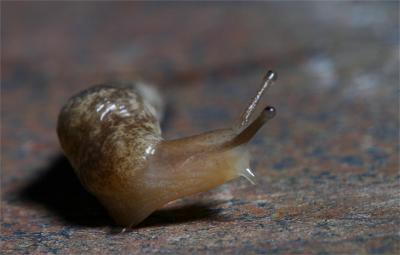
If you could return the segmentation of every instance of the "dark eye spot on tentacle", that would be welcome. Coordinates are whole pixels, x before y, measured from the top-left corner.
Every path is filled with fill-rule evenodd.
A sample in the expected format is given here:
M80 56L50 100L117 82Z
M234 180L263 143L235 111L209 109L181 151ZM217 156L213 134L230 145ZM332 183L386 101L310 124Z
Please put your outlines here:
M269 70L265 76L265 80L269 80L276 81L277 79L277 73L271 70Z
M276 109L272 106L267 106L264 110L265 113L268 118L273 118L276 114Z

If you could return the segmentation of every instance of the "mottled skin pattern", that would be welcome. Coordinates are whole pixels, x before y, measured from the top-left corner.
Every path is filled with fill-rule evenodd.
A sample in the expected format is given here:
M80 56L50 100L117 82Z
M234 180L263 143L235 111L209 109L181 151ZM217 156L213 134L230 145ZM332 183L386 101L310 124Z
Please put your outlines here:
M144 99L143 86L132 84L113 83L105 85L99 85L86 90L71 98L61 111L59 117L57 130L62 148L73 166L83 185L91 192L99 196L107 196L119 190L124 190L130 187L129 181L137 175L138 169L143 169L146 163L145 151L150 145L154 145L160 141L161 133L157 114L161 111L161 101ZM147 86L147 92L155 93L149 90ZM152 95L156 100L158 95Z

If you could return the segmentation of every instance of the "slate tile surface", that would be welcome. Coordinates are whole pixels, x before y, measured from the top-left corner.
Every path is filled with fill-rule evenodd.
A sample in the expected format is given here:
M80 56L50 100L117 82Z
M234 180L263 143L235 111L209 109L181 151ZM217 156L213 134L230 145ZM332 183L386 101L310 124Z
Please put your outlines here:
M141 253L206 254L332 254L395 254L399 252L400 205L399 190L399 2L285 2L223 3L59 2L3 2L1 9L1 254L49 254L137 254ZM95 199L83 190L68 163L61 153L55 132L58 110L71 95L91 85L114 79L131 80L140 79L155 83L160 89L169 103L163 126L165 137L174 138L216 128L233 125L259 85L261 78L268 68L278 71L279 81L268 92L265 101L277 108L278 114L257 136L251 144L252 166L257 176L255 186L240 178L213 190L177 201L156 212L137 228L121 234Z

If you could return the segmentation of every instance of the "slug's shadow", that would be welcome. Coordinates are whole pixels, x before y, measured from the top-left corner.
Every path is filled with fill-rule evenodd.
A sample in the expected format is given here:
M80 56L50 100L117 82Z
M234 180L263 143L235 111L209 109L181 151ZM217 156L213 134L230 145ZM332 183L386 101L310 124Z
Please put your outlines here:
M99 202L83 188L68 161L64 156L60 155L46 168L42 171L43 173L27 185L20 193L20 199L43 206L66 222L67 224L92 227L109 226L115 226L112 220ZM210 220L216 217L218 212L207 204L190 204L177 207L162 209L154 213L136 228L168 225L200 220Z
M69 224L88 226L101 226L113 224L106 212L97 200L83 188L68 161L63 155L58 155L46 168L42 170L42 174L37 177L31 182L21 191L20 196L22 200L35 203L43 206Z

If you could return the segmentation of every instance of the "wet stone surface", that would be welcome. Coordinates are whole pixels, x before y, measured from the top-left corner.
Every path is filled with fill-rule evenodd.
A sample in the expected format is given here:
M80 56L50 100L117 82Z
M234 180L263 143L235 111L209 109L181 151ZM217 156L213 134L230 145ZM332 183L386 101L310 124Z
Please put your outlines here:
M263 3L91 3L1 2L2 35L1 120L1 191L2 195L1 254L33 253L74 254L135 253L182 254L194 253L275 254L299 253L310 254L350 253L393 254L399 252L400 205L399 190L399 108L398 89L399 51L398 2L312 3L273 2ZM276 85L269 89L265 102L277 108L277 116L257 134L250 147L257 185L252 185L242 177L213 190L173 202L155 213L139 226L124 233L116 227L96 200L81 187L70 166L61 153L55 131L57 113L68 97L90 85L117 79L134 80L139 78L157 84L169 102L163 127L165 138L175 138L233 124L255 92L267 68L277 70L279 77Z

